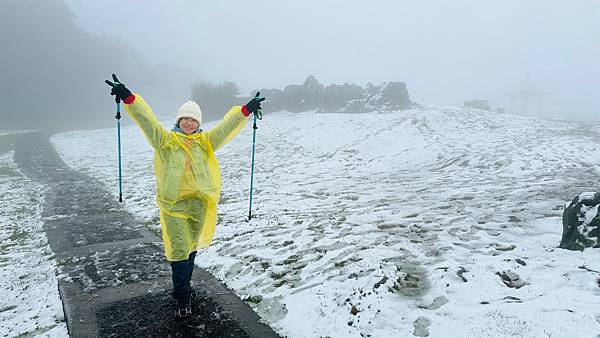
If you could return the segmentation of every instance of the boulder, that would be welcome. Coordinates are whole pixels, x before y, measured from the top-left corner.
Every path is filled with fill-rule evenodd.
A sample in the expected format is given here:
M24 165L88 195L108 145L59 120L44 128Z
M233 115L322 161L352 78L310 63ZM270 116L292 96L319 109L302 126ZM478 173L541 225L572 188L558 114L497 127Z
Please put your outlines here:
M313 110L321 107L325 100L324 87L318 82L314 76L309 75L302 85L290 85L285 88L284 91L285 100L287 104L287 110L295 112Z
M360 85L344 83L343 85L332 84L326 87L325 88L325 101L322 110L328 112L339 112L346 111L349 104L349 102L361 100L364 96L365 91Z
M600 214L597 212L600 205L600 193L594 192L582 192L574 198L565 210L563 214L563 229L562 238L559 247L571 250L582 250L586 248L600 248Z
M411 103L406 85L404 82L389 82L383 84L380 86L369 86L366 90L370 95L366 99L362 109L363 112L378 111L394 111L407 109L411 107Z
M502 281L507 287L514 288L518 289L526 285L528 285L528 283L522 280L518 274L512 271L508 270L509 271L496 272L496 275L500 276L500 277Z

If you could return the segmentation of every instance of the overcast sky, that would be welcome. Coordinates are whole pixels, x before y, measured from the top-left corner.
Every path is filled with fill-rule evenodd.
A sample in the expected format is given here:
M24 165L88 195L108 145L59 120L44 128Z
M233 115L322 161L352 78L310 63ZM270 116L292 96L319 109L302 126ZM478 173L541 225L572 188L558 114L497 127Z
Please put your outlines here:
M132 47L150 64L175 64L196 71L204 80L215 81L231 80L239 84L244 93L259 87L280 88L293 83L300 83L311 73L323 84L350 82L361 84L394 81L406 81L412 100L425 104L460 105L466 100L478 98L489 99L493 107L506 106L511 110L522 109L509 101L505 92L533 86L549 93L542 100L542 110L553 116L596 119L600 112L596 93L600 87L600 0L576 1L509 0L495 1L466 0L380 1L318 1L314 0L292 1L275 0L263 1L170 1L150 0L138 1L108 0L98 1L66 0L84 29L102 35L116 37ZM531 114L537 109L537 103L530 106Z

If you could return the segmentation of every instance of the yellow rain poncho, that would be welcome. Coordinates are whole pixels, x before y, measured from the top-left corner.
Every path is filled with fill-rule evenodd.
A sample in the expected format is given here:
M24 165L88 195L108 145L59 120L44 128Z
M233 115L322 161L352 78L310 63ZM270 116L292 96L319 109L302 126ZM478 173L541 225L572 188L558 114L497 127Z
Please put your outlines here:
M221 122L209 131L187 135L182 133L167 130L161 126L153 112L141 96L136 94L135 102L125 105L126 111L142 130L146 138L155 150L154 159L155 173L157 180L157 203L159 207L165 254L168 261L176 261L187 260L190 253L198 249L208 247L213 239L216 225L217 206L221 191L221 179L219 165L214 153L232 139L246 124L248 118L242 113L240 105L232 107Z

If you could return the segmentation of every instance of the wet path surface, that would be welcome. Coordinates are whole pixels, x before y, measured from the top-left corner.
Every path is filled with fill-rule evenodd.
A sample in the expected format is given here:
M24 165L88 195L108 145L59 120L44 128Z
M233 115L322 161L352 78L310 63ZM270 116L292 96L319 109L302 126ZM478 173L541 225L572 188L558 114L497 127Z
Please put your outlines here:
M170 296L170 268L164 258L160 238L148 231L144 225L120 207L110 194L103 189L101 184L88 176L68 168L48 141L50 133L26 134L18 140L15 150L15 161L22 172L45 187L43 213L44 229L59 265L59 287L70 335L74 337L146 337L150 336L173 337L278 337L270 328L259 322L259 317L242 301L205 271L198 268L194 275L195 286L199 291L194 318L186 323L175 323L172 317L174 302Z

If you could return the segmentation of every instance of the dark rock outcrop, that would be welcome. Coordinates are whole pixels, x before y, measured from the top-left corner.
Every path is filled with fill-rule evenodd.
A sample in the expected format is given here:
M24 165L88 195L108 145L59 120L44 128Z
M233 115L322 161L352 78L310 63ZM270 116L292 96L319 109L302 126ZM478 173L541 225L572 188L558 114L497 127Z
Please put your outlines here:
M265 112L270 112L284 110L295 112L307 111L356 113L378 111L394 111L408 109L414 105L410 100L406 85L402 82L389 82L376 86L369 83L365 88L355 84L344 83L343 85L333 84L326 87L319 83L315 77L311 75L300 85L288 85L284 90L274 89L260 89L261 94L268 100L264 107Z
M331 112L342 111L346 109L349 103L358 100L362 100L365 95L365 89L358 85L345 83L342 85L332 84L326 87L325 88L325 101L322 109Z
M571 250L582 250L589 247L600 248L600 214L597 212L600 205L600 193L594 192L582 192L574 198L570 204L565 210L563 214L563 229L562 238L559 247Z
M324 87L312 76L308 76L302 85L289 85L284 90L284 94L289 111L305 111L317 109L322 106L325 100L325 94Z
M391 111L407 109L411 107L411 103L405 83L401 82L389 82L376 87L372 87L367 90L370 95L365 99L360 111Z

